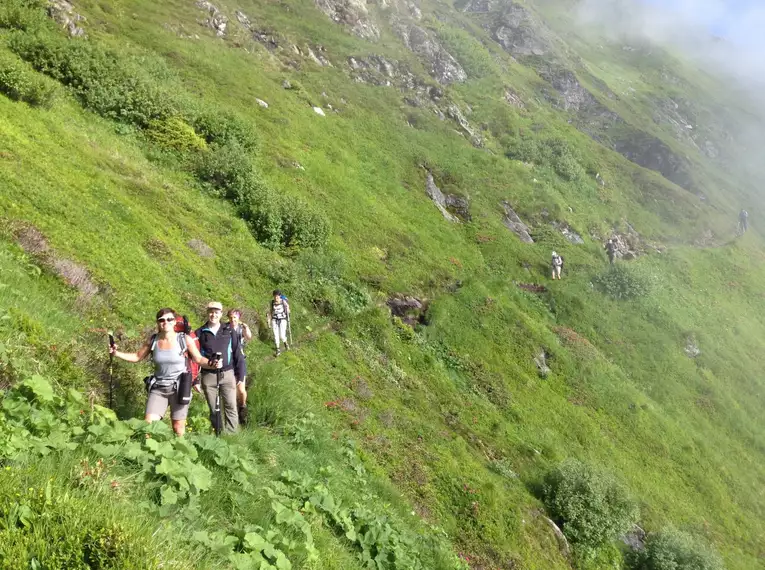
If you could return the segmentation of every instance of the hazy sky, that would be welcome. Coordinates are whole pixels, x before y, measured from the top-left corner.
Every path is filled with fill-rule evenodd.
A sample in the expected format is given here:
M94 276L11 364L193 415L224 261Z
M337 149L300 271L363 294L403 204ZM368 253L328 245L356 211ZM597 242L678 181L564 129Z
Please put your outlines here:
M578 15L581 22L598 25L601 30L615 39L632 40L646 39L654 43L676 46L703 67L733 75L747 82L761 84L765 78L765 0L582 0L579 5ZM724 42L712 42L712 35L725 38Z
M762 1L743 0L646 0L650 3L666 11L676 14L678 18L685 20L678 25L696 25L710 30L736 43L747 44L763 45L763 24L765 24L765 8Z

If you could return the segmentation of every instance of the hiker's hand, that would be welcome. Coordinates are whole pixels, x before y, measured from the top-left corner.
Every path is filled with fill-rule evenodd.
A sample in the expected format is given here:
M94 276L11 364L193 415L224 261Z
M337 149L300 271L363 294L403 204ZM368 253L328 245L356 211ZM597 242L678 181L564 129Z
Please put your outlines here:
M222 369L223 367L223 362L222 358L220 358L214 361L215 366L213 367L217 369Z
M111 355L115 355L117 351L117 345L115 344L109 346L109 354Z
M201 383L198 382L192 386L194 390L201 394L202 392L202 390Z

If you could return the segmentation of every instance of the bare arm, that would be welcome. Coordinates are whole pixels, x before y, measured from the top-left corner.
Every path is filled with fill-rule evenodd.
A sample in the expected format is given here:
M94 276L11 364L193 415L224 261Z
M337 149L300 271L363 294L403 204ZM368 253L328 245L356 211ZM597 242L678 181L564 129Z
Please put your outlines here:
M136 363L143 360L148 356L151 347L148 340L136 353L127 353L118 351L116 345L110 346L110 353L119 358L128 362Z
M247 341L248 341L252 340L253 336L252 332L250 328L247 324L243 323L242 324L243 338Z

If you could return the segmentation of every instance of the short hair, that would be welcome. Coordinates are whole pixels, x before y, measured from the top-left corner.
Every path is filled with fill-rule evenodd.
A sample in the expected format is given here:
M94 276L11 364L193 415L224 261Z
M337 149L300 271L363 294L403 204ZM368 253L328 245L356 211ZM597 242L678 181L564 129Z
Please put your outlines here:
M167 314L173 314L174 317L178 317L175 311L171 308L165 307L167 308L161 308L157 313L155 318L158 319Z
M273 296L281 296L281 291L277 289L273 291Z
M231 308L227 313L228 316L232 316L230 315L235 314L240 318L242 313L240 309L236 308Z

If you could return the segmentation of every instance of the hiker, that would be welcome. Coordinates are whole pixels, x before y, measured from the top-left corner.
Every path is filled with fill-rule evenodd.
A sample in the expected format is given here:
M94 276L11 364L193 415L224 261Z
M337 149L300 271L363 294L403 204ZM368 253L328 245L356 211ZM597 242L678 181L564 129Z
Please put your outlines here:
M616 241L611 237L607 242L604 248L607 252L609 262L612 266L614 263L617 248L616 245Z
M195 332L199 340L201 355L214 360L216 355L221 355L217 366L208 366L203 363L200 376L202 387L206 397L211 414L211 421L217 432L224 431L232 433L237 431L239 423L236 382L244 380L246 373L244 358L238 337L229 326L221 323L222 307L221 302L211 301L206 306L208 321ZM217 425L218 418L215 413L216 398L219 394L222 407L222 425Z
M245 343L252 339L253 335L249 326L245 323L241 321L241 311L238 309L230 309L227 314L228 318L228 325L232 331L238 338L242 356L245 360L246 365L246 356L244 352ZM247 399L246 380L246 366L245 367L245 375L242 379L237 381L236 387L237 393L238 413L240 425L244 426L247 422L247 410L246 403Z
M274 290L272 299L268 313L268 320L270 321L274 336L277 358L280 354L280 340L283 342L286 350L291 349L287 340L287 329L290 312L290 308L286 299L282 294L280 290Z
M745 233L748 229L748 212L744 209L742 209L739 214L738 234L741 235Z
M557 278L559 281L561 278L561 273L564 261L563 258L554 251L552 251L551 266L552 264L552 279L554 280Z
M154 375L146 379L148 394L144 420L151 422L161 420L169 406L171 410L171 419L174 432L179 436L184 435L189 403L182 404L179 392L181 376L189 370L187 359L191 359L196 363L213 368L215 363L202 356L192 338L183 332L175 332L176 314L171 308L164 308L159 310L156 316L157 332L148 339L136 353L126 353L118 351L116 344L109 347L110 354L128 362L141 362L151 353L154 364Z

